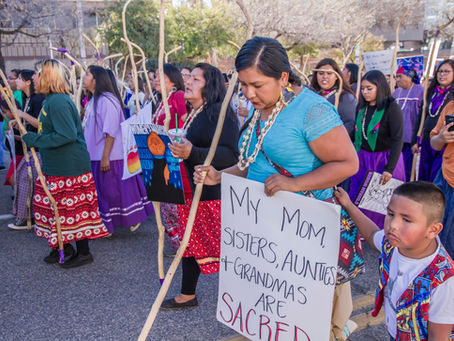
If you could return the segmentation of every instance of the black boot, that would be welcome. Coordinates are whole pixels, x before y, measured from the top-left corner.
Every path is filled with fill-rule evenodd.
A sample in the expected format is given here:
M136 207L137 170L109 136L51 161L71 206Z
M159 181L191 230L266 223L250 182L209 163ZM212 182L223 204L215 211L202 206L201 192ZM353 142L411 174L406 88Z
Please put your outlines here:
M44 258L44 261L49 264L53 264L58 263L59 259L59 252L58 247L50 251L49 255ZM65 259L69 260L70 257L74 256L75 252L74 247L70 244L65 244L64 247L64 255Z

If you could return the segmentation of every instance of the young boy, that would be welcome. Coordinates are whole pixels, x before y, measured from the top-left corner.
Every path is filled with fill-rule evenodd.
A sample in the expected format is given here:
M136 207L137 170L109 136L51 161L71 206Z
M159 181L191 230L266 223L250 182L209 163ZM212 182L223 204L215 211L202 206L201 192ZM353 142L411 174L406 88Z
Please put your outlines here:
M335 193L336 197L355 222L364 238L373 246L382 252L379 259L380 278L376 298L375 309L372 315L376 317L384 304L386 324L392 340L405 341L416 340L441 341L454 340L454 263L440 242L438 235L443 228L442 222L445 206L445 199L441 190L430 182L408 182L396 188L389 204L383 230L382 231L351 202L347 193L340 187Z

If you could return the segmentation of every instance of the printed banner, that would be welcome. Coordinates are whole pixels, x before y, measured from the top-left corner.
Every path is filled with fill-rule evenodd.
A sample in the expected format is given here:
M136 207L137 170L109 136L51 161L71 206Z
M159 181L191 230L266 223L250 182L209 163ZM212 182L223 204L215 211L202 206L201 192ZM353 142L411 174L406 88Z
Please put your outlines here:
M363 59L366 72L373 70L377 70L381 71L384 75L391 75L391 65L393 58L394 50L380 50L382 51L363 52ZM397 70L396 65L394 72Z
M385 215L387 214L387 207L394 191L394 189L404 182L393 178L384 185L380 185L379 182L382 175L376 172L368 171L366 175L355 199L354 204L360 208L368 210Z
M159 126L154 124L131 124L130 127L135 138L137 146L137 150L142 170L142 174L147 193L148 199L152 201L179 204L184 204L184 194L180 168L179 160L173 157L168 146L170 139L163 126Z
M217 311L217 320L252 340L291 340L306 341L310 340L325 341L329 340L331 315L339 252L339 232L340 206L320 201L290 192L279 192L272 197L265 196L263 183L248 180L224 173L222 177L221 254Z

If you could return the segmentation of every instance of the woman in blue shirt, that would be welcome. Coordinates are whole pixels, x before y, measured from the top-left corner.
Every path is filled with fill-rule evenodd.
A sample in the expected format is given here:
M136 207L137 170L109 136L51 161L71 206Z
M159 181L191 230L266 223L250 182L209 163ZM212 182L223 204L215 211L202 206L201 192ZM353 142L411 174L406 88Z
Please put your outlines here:
M220 184L222 171L235 175L264 183L265 192L269 197L282 190L304 194L311 192L317 199L324 200L334 195L331 188L357 172L358 168L358 158L345 128L335 108L327 100L308 89L304 89L298 94L284 91L289 83L295 83L296 77L291 70L286 51L279 42L273 39L261 37L254 37L243 45L236 58L235 65L244 95L255 107L250 119L246 124L240 139L240 155L238 164L219 172L212 167L196 166L194 177L196 183L203 182L207 185ZM348 308L341 323L332 326L332 339L341 337L342 331L349 317ZM345 306L351 305L351 298L347 298ZM338 309L342 302L338 301L334 309ZM351 295L349 286L346 291ZM205 178L202 172L207 172Z

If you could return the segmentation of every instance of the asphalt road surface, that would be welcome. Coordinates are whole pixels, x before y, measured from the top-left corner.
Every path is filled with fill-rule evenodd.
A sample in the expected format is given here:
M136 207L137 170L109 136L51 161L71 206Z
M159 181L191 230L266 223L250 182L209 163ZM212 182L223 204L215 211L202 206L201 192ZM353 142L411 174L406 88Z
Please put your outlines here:
M136 340L140 332L159 289L156 253L157 247L157 230L154 217L150 217L136 232L130 232L128 227L117 228L113 237L89 242L95 263L78 268L66 269L44 263L43 258L49 251L47 241L37 237L30 231L14 231L8 229L7 224L15 220L10 214L12 189L1 185L0 192L0 273L0 341L31 340L79 340L83 341L98 340ZM197 290L199 307L181 311L160 311L148 339L176 341L181 340L224 340L233 338L237 333L216 321L217 275L201 276ZM375 289L377 282L377 261L378 253L365 245L367 272L352 282L353 296L357 298ZM381 324L352 334L351 340L388 340L385 325ZM178 269L167 297L179 294L181 280L181 270ZM173 259L165 258L164 263L166 270ZM3 184L6 171L0 172L0 178ZM359 312L371 311L370 306Z

